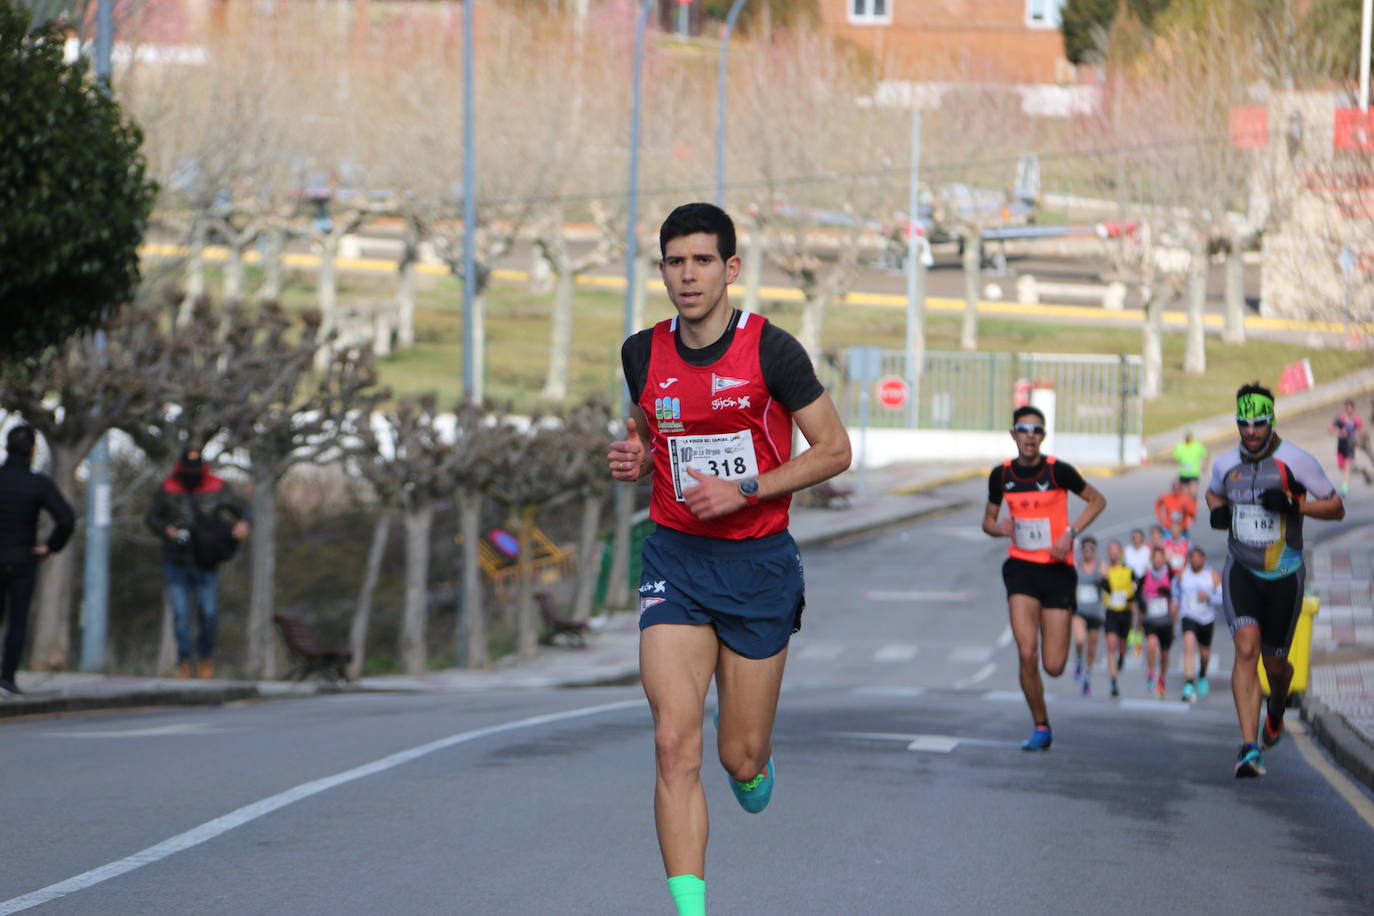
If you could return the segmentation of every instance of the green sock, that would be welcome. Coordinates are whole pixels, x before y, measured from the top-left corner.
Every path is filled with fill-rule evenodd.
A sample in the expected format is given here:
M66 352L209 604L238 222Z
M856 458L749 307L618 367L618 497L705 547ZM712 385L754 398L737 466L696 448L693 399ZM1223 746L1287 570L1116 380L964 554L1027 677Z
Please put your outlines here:
M705 900L706 886L705 880L691 874L672 876L667 879L668 888L676 904L679 916L705 916L706 912Z

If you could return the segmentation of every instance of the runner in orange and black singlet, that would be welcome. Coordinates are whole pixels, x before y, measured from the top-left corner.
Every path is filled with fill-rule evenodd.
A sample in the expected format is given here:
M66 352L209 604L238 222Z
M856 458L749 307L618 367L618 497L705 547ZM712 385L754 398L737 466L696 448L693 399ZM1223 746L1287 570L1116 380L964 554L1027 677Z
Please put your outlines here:
M1071 615L1075 605L1076 574L1073 565L1074 538L1105 509L1106 499L1068 463L1040 453L1045 433L1045 418L1038 408L1026 405L1015 410L1011 434L1018 447L1018 457L993 468L988 479L989 496L982 529L991 536L1012 539L1003 568L1012 628L1020 656L1020 682L1036 727L1034 733L1022 746L1024 750L1048 750L1052 742L1039 669L1042 656L1044 672L1053 678L1061 675L1068 657ZM1088 503L1070 525L1067 494L1073 493ZM998 519L1004 501L1010 510L1007 518Z

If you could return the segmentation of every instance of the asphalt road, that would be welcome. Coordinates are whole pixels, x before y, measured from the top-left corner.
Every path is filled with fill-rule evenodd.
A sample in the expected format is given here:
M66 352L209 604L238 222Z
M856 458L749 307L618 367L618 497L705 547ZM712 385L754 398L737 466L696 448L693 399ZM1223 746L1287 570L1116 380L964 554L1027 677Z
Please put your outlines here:
M1178 702L1176 673L1167 700L1146 699L1140 662L1129 661L1119 701L1098 692L1083 698L1067 674L1050 686L1055 745L1047 755L1018 750L1031 724L1018 692L999 569L1004 546L981 535L982 483L955 485L970 501L960 512L806 554L809 610L793 651L775 738L778 779L773 805L759 817L738 810L715 763L703 769L714 823L707 873L713 914L1114 913L1373 912L1374 801L1351 807L1310 761L1321 754L1296 733L1268 755L1268 777L1239 782L1230 775L1238 738L1225 675L1214 678L1212 696L1193 707ZM637 688L444 695L347 695L203 709L55 718L0 724L0 805L8 840L0 869L0 915L40 900L32 912L72 914L669 914L650 810L654 776L649 715ZM1107 538L1144 522L1170 471L1160 467L1097 482L1111 503L1093 531ZM1317 420L1290 431L1330 452ZM1352 521L1374 521L1363 486L1356 488ZM1205 530L1199 538L1210 549L1221 540Z

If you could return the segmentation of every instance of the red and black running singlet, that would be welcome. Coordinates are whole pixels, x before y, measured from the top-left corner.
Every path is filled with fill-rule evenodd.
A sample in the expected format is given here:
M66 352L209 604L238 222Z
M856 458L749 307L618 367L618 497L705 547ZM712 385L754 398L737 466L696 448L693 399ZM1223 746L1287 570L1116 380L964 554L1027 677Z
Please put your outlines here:
M1061 464L1056 475L1056 458L1045 455L1043 462L1026 477L1017 472L1023 470L1012 459L1005 462L992 475L1000 484L997 492L1007 503L1013 522L1013 534L1008 552L1011 557L1038 563L1061 562L1072 566L1072 554L1060 561L1052 560L1049 549L1068 528L1068 488L1064 485L1074 478L1081 479L1069 465Z
M787 529L790 496L761 502L726 516L702 522L688 508L681 493L695 484L687 468L733 481L756 476L781 465L790 458L792 429L791 414L770 396L760 364L760 335L767 320L756 314L741 312L731 343L722 357L708 366L692 366L679 357L675 343L677 317L658 323L654 328L646 381L638 403L649 421L654 473L650 518L657 523L690 534L734 540L773 535Z

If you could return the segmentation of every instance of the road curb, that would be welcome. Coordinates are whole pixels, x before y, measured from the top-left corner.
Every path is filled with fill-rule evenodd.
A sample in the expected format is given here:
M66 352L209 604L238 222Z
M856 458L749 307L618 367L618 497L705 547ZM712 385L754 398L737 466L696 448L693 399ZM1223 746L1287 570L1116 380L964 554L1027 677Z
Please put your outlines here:
M968 505L967 501L960 500L922 508L906 513L899 513L870 523L848 526L841 526L826 531L794 538L799 547L823 546L854 538L874 535L925 517L958 510ZM891 491L897 493L902 491Z
M901 495L909 495L921 493L946 485L986 475L991 467L989 464L988 468L980 467L969 468L932 479L891 489L890 494Z
M31 695L9 698L0 703L0 718L48 715L106 709L181 706L217 706L236 701L266 698L272 694L265 694L255 685L235 685L222 688L174 689L142 689L98 695L85 694L48 696Z
M1304 694L1301 699L1301 714L1314 736L1338 764L1370 790L1374 792L1374 747L1353 730L1341 715L1333 711L1322 702Z

